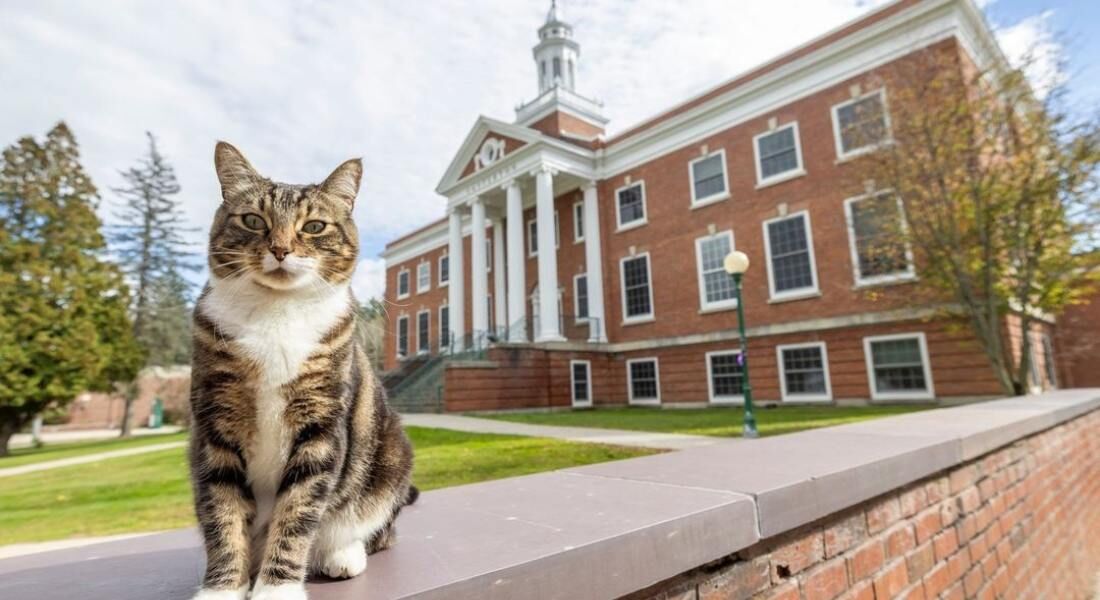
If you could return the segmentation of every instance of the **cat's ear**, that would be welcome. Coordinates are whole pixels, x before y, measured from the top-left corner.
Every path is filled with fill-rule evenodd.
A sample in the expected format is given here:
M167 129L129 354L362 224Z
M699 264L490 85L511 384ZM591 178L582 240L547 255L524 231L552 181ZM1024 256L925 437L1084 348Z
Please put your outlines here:
M337 197L344 201L349 207L353 206L358 192L363 170L361 159L352 159L344 162L331 173L321 185L320 189L323 193Z
M253 187L262 178L238 149L227 142L218 141L215 148L214 159L217 175L221 186L223 199L227 201L240 195Z

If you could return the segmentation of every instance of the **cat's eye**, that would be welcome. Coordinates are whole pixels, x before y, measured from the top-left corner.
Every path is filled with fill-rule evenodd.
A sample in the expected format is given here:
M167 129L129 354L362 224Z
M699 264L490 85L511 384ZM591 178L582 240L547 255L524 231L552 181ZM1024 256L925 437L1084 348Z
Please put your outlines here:
M241 217L242 222L245 227L254 231L262 231L266 229L266 223L262 217L256 214L246 214Z
M313 220L315 221L310 221L304 224L302 228L302 232L309 234L318 234L322 232L326 227L326 223L321 221Z

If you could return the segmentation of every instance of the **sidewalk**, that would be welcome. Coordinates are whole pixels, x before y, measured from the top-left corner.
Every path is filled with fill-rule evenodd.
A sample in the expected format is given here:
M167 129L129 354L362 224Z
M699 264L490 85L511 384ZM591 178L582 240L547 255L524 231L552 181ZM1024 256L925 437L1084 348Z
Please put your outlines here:
M119 437L120 431L116 429L90 429L88 430L81 430L50 432L43 432L41 436L43 443L61 443L109 439ZM179 426L165 426L157 429L135 428L132 432L132 436L142 436L175 433L182 430ZM27 433L14 434L10 442L10 448L24 448L32 445L32 435Z
M181 447L186 445L187 441L176 441L163 443L91 454L0 469L0 478L13 476L70 466L96 462L107 459L136 455Z
M720 442L727 443L737 438L722 438L692 435L577 427L566 427L517 423L450 414L409 413L401 415L404 425L481 433L513 435L551 438L577 442L593 443L667 450L679 450L710 445Z

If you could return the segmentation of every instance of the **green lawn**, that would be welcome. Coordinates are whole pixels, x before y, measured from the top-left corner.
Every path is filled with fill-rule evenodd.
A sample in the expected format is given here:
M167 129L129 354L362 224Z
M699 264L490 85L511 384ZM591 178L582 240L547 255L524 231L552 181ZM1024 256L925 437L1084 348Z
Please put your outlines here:
M725 437L742 435L743 412L740 407L689 409L670 409L630 407L561 412L519 413L486 415L478 416L513 422L565 426L604 428L690 434ZM783 406L771 408L759 408L755 412L760 435L774 435L871 419L931 408L924 406L880 406L858 407L810 406Z
M5 544L185 527L194 524L184 448L179 448L0 479L0 545ZM415 484L426 490L636 456L652 453L644 450L534 438L464 433L444 430L408 427L416 450Z
M12 449L9 456L0 458L0 469L96 453L185 440L186 433L145 435L123 439L117 438L90 441L59 443L51 443L38 448L31 447Z

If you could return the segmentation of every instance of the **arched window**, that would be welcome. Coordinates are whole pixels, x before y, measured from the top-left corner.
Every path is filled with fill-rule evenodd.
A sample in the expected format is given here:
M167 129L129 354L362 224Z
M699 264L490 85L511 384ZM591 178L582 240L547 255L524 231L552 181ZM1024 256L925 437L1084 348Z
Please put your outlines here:
M553 76L555 80L560 80L562 76L562 70L561 59L556 56L553 60Z
M575 87L575 65L573 60L569 58L568 63L568 74L567 87L571 88Z

